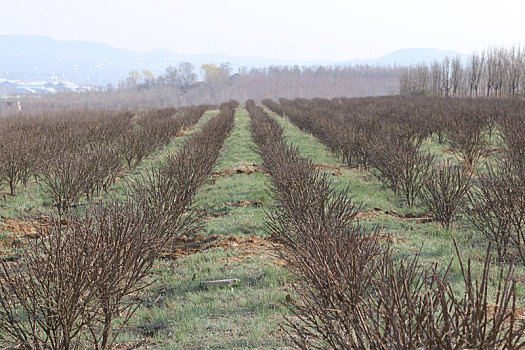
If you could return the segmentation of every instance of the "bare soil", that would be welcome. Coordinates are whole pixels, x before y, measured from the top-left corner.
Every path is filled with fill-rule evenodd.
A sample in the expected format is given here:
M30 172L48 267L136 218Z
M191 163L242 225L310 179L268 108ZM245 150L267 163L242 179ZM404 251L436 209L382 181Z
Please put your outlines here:
M427 212L421 213L408 213L404 214L402 213L398 213L394 210L385 210L376 206L375 208L362 210L357 214L357 219L362 220L368 221L373 220L380 218L390 217L394 217L398 218L402 220L407 220L414 221L420 223L425 223L435 221L435 219L432 214Z
M5 217L1 217L0 230L2 233L2 237L0 240L0 258L12 255L13 251L22 244L23 239L33 239L41 236L42 235L46 235L50 232L52 225L52 221L49 217L41 216L39 217L33 217L25 219L14 219Z
M244 237L220 235L206 236L200 235L196 235L189 237L184 235L175 239L160 255L161 258L169 259L173 259L205 251L210 249L221 248L225 250L235 249L241 252L234 257L228 258L229 262L240 262L249 257L269 257L275 262L282 265L284 263L278 256L277 250L282 246L275 237L261 238L253 235Z

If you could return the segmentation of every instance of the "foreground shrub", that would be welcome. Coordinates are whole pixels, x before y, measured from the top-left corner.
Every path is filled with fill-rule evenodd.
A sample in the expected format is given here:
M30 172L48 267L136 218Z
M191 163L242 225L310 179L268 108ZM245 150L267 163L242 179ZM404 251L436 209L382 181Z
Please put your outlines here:
M491 260L490 247L487 252L482 277L478 280L471 275L471 263L464 264L456 244L456 249L462 273L465 293L454 291L448 280L448 269L442 271L436 266L429 268L420 266L418 256L408 261L395 262L388 254L383 257L380 272L374 281L372 291L355 310L356 317L352 323L353 333L346 334L347 344L344 348L400 349L519 349L525 346L524 338L525 323L516 315L516 283L513 277L513 268L505 275L501 272L497 283L496 298L493 305L489 304L489 292Z

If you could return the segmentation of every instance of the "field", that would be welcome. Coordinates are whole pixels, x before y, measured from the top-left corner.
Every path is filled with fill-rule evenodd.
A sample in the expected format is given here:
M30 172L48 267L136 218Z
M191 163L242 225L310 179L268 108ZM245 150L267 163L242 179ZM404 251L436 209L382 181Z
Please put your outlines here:
M313 300L307 283L314 278L303 271L298 254L303 251L310 253L291 233L301 221L286 214L288 198L279 187L280 164L272 164L271 154L277 159L270 137L256 134L281 127L285 152L290 145L298 152L289 156L300 164L305 157L316 168L306 172L318 177L313 181L334 190L327 202L328 207L346 192L356 206L351 220L364 231L364 247L372 245L395 262L404 261L407 265L417 255L417 269L427 269L442 278L448 266L447 285L437 277L428 286L442 285L450 290L449 301L455 296L459 301L468 287L457 254L455 241L465 266L470 260L468 281L479 280L487 283L486 303L478 308L464 305L466 311L493 310L484 322L490 326L492 315L501 316L501 330L512 320L516 328L523 327L525 300L523 257L521 243L507 245L508 255L497 256L493 242L493 256L486 259L489 240L469 218L470 212L458 209L451 218L439 220L420 198L384 180L388 171L379 165L380 151L369 151L367 161L343 147L350 131L333 122L332 129L320 124L325 120L313 114L303 118L302 109L316 110L309 102L284 100L279 105L286 110L283 117L271 102L261 109L248 101L245 106L211 107L187 128L175 123L176 132L132 166L123 165L92 195L76 197L69 202L57 202L43 176L37 181L31 176L20 182L13 197L7 180L3 182L0 204L0 254L4 267L2 278L18 275L8 270L27 253L26 240L40 241L54 221L50 218L60 216L67 231L77 223L82 227L84 215L104 214L86 208L102 206L103 201L128 203L130 186L158 186L147 180L157 173L161 181L165 173L154 169L171 169L180 183L198 173L198 179L190 183L192 193L182 207L173 209L155 205L166 198L185 198L178 192L166 197L160 185L156 196L139 197L148 205L131 208L137 210L155 207L154 215L143 219L150 231L152 217L158 218L158 232L170 230L176 234L167 238L161 232L156 240L164 242L152 261L145 261L142 271L134 265L129 269L143 273L136 285L121 293L121 306L116 306L113 320L116 349L283 349L300 347L307 330L323 333L323 322L308 320L308 312L318 312L322 307L307 304ZM477 184L489 170L489 160L496 162L505 156L488 150L502 149L506 130L496 126L490 139L483 134L483 150L468 159L451 136L440 144L436 130L421 138L417 154L432 155L434 164L462 164L476 169L471 182ZM84 349L97 342L84 329L101 330L100 321L105 307L93 298L93 315L78 338ZM512 293L509 304L502 304L497 293L501 270L505 276L512 265L515 284L502 294ZM310 342L329 348L357 348L349 341L344 347L331 337L311 337ZM202 282L238 278L232 286L207 286ZM8 322L0 321L0 348L12 346L4 337ZM206 124L223 117L213 130L225 130L216 141ZM396 310L415 316L416 312L403 304ZM343 313L336 312L327 319L336 324ZM233 124L229 126L227 109L234 107ZM173 159L186 146L188 158ZM182 221L177 227L172 225L162 215ZM342 230L341 236L356 239L355 233ZM519 348L509 334L507 348ZM187 147L202 133L200 146ZM323 257L327 271L331 271L330 257ZM4 288L0 296L7 300L10 289ZM336 257L340 259L348 248L343 246ZM194 170L181 174L176 171L185 167ZM486 339L502 341L498 336L486 335ZM0 317L7 317L6 308L0 308ZM370 334L387 338L386 331ZM381 139L373 138L382 153ZM487 260L493 267L484 275ZM318 102L318 114L327 113ZM346 334L338 326L333 334ZM363 108L357 98L353 108ZM332 117L344 124L335 111ZM395 344L411 341L409 336ZM305 327L293 330L293 323ZM295 335L295 344L286 332ZM409 282L419 284L418 276ZM326 225L338 220L330 217ZM398 298L404 302L400 287ZM406 131L404 119L399 125ZM368 288L377 288L373 280ZM388 139L385 131L379 138Z

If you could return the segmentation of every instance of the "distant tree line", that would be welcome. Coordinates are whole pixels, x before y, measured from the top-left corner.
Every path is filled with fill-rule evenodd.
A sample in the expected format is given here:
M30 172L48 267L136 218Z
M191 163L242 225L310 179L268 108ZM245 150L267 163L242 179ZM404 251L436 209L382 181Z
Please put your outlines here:
M311 98L315 97L332 98L340 96L352 97L394 95L399 93L399 81L403 70L399 67L383 67L366 65L301 67L297 66L274 66L263 68L241 68L235 73L229 63L217 64L203 64L198 75L197 68L192 63L184 62L176 66L168 66L164 73L156 77L148 70L130 72L128 77L119 83L118 88L111 88L103 92L92 92L80 94L68 94L66 99L62 93L36 99L28 97L21 102L26 112L54 109L103 108L133 108L179 106L207 104L218 104L224 101L252 99L259 102L266 98ZM200 75L203 81L198 81Z
M136 70L130 71L128 76L125 80L121 80L118 85L119 89L141 89L162 86L176 87L184 91L188 88L188 86L197 80L197 75L195 72L195 66L189 62L182 62L176 67L171 65L167 67L164 74L157 77L149 70L144 70L140 72Z
M212 98L222 95L229 98L233 94L238 94L248 90L257 93L265 92L264 97L282 97L285 91L293 91L300 96L335 96L344 95L350 86L354 88L357 79L383 79L387 80L399 74L399 69L368 66L342 67L326 67L272 66L267 68L239 69L238 73L232 74L231 64L227 62L219 65L213 64L204 64L199 68L203 83L198 87L206 87L200 93L208 94ZM150 70L145 70L141 73L135 70L131 71L126 79L119 83L119 89L147 89L157 87L176 87L184 94L197 81L198 76L195 72L196 67L188 62L182 62L176 67L171 65L166 68L165 73L155 77ZM367 90L367 83L360 87L362 93L353 93L350 95L376 95L377 91ZM396 92L395 86L388 86L387 93L380 92L380 94L391 94Z
M430 64L424 63L402 69L400 80L400 93L407 95L422 95L464 97L503 97L525 95L525 58L523 50L518 46L508 48L496 47L473 53L466 59L459 57L447 57L441 61L435 61Z

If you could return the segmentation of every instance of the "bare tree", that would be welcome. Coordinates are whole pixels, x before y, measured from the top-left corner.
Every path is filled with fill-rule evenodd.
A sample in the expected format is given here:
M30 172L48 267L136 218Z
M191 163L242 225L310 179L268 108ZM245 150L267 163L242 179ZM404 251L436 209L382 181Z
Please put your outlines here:
M473 93L477 98L478 94L478 91L482 73L484 69L485 61L485 56L483 51L481 54L475 52L471 55L467 70L468 77L469 95L471 97L473 97Z
M450 76L451 64L449 56L445 57L441 64L441 90L443 95L445 96L449 96L450 88Z
M442 95L442 80L443 76L442 72L442 68L439 62L435 61L432 65L431 67L432 83L432 94L435 96Z
M461 86L463 79L463 71L461 63L461 59L458 55L458 57L453 58L451 64L451 78L452 92L452 96L455 97L461 92Z
M195 72L195 66L189 62L181 62L178 67L178 75L177 79L179 84L182 91L185 92L192 83L196 81L197 77L196 73Z
M508 83L509 92L513 97L519 90L519 89L524 70L524 66L525 60L520 46L516 47L513 46L508 52L506 56L506 76Z
M176 86L178 82L178 73L179 73L176 67L170 66L168 66L165 71L164 76L166 83L169 86Z

